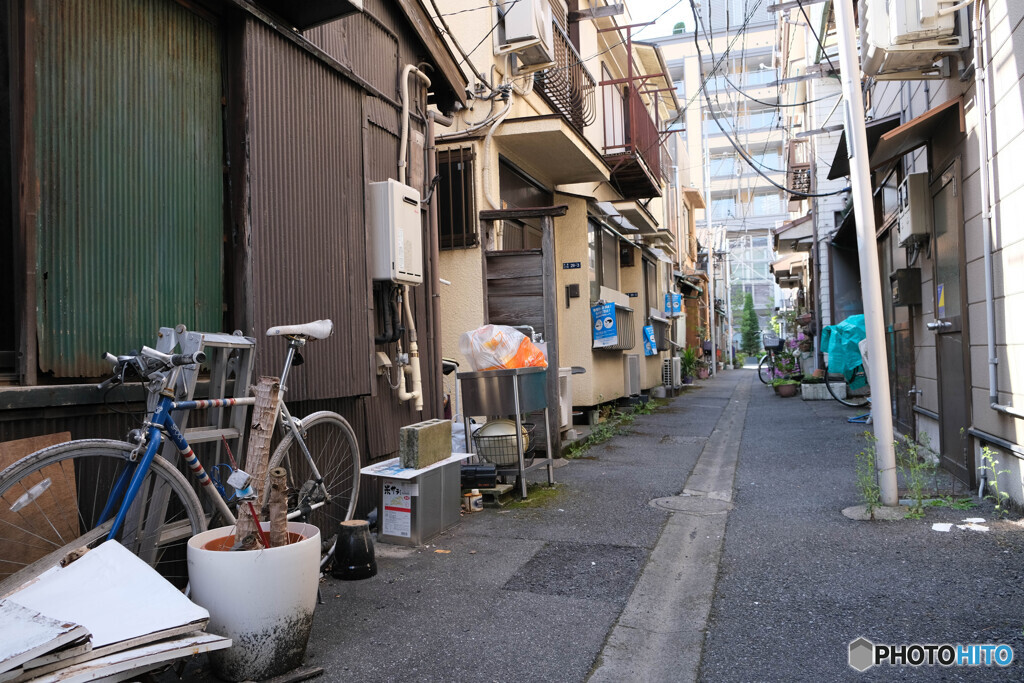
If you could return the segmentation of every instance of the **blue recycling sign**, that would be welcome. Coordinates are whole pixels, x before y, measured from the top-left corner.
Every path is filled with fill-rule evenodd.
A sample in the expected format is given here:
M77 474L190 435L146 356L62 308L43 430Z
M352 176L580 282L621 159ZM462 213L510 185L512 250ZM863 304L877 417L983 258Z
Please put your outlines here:
M600 348L617 345L617 328L614 303L595 304L591 308L592 316L593 348Z
M654 334L653 325L647 325L643 327L643 344L645 356L653 356L657 354L657 349Z

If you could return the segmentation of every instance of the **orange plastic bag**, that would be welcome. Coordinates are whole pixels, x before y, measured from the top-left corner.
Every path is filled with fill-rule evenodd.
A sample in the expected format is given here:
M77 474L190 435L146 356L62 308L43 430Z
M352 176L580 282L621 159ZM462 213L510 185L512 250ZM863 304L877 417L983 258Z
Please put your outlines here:
M548 367L543 353L531 340L514 328L500 325L487 325L462 334L459 343L459 350L467 358L472 369L476 371L532 367Z

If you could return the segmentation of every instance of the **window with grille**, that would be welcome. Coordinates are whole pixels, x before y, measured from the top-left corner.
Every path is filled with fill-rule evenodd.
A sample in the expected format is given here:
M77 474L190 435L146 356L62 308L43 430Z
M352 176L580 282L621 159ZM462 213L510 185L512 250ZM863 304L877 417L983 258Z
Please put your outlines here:
M439 245L441 249L452 249L474 247L479 243L474 197L474 177L473 168L474 154L470 148L460 148L437 152L437 171L439 179L436 191L438 193Z

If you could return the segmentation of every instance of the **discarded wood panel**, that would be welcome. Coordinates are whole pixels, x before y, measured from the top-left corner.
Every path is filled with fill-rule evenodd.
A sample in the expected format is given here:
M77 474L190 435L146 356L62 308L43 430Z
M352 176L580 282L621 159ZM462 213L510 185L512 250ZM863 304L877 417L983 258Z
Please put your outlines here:
M78 509L76 474L70 462L65 465L51 465L25 478L5 494L0 504L0 542L5 546L4 559L0 560L0 577L6 576L42 558L61 545L58 541L78 537L77 516L73 511ZM0 443L0 470L41 449L69 441L72 437L68 431ZM10 510L16 500L45 479L50 481L48 490L31 505L16 511ZM54 538L39 538L38 529L51 529Z
M229 638L200 631L194 631L185 635L116 653L58 670L40 678L32 679L34 683L77 683L96 680L113 681L138 680L138 675L172 661L197 654L228 648L233 643Z
M30 609L11 601L1 601L0 606L0 673L16 669L23 665L62 647L88 637L89 631L82 625L72 622L58 620L44 615L36 610Z
M92 633L93 650L65 661L33 669L28 675L39 676L69 665L91 660L156 641L203 629L210 618L207 610L193 603L151 567L115 541L107 541L66 567L54 567L9 596L8 600L53 618L82 624Z

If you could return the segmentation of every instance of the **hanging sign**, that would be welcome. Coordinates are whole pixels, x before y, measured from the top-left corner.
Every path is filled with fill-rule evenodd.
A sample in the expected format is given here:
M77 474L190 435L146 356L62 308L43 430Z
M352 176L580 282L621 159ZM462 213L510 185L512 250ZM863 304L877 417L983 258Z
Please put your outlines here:
M614 303L596 304L591 307L593 327L593 348L600 348L617 345L617 329Z
M654 335L654 330L652 325L647 325L643 327L643 338L644 352L645 356L653 356L657 354L657 348Z
M670 292L666 292L664 296L664 309L667 314L671 314L673 311L673 294Z
M682 314L682 297L681 293L671 293L672 299L671 314L674 316L678 316Z

